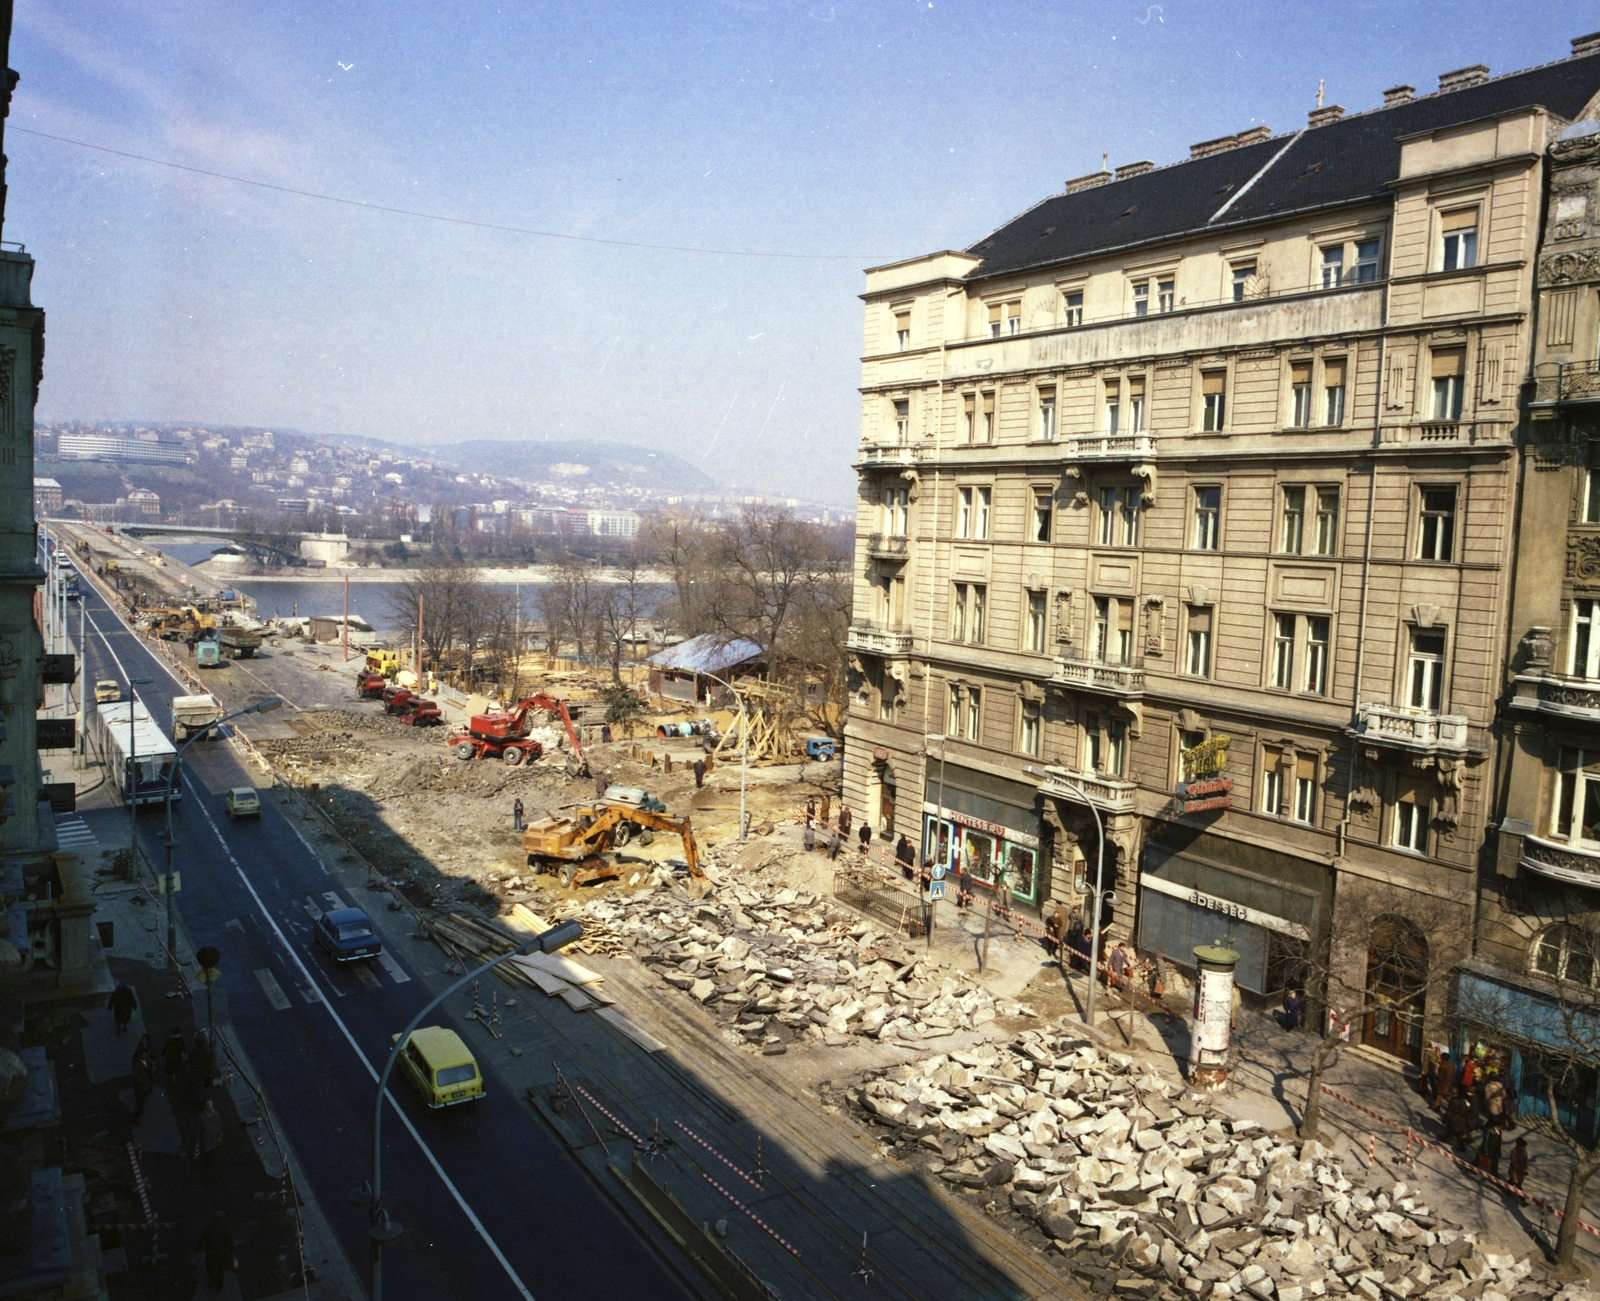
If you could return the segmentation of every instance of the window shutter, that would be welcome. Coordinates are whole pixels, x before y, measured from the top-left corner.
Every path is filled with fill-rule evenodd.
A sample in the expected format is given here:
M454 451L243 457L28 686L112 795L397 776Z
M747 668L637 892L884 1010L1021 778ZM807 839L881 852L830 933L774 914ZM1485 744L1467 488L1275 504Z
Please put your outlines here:
M899 312L895 314L895 322L897 331L902 331L909 330L910 316L909 310L905 312Z
M1447 233L1474 228L1478 225L1478 213L1476 208L1470 208L1444 214L1442 220L1442 230Z
M975 400L973 395L967 393L963 399L964 411L969 415L974 412L975 406Z
M1005 310L1007 318L1016 318L1021 316L1021 302L1019 300L1005 304Z
M1220 395L1224 393L1226 371L1217 371L1204 372L1202 376L1202 395Z
M1311 365L1309 361L1293 363L1291 367L1291 381L1294 386L1309 386L1311 379Z
M1325 386L1329 388L1343 387L1345 382L1345 363L1343 359L1326 361L1324 365L1324 378Z
M1462 377L1464 371L1464 350L1460 349L1434 351L1432 355L1432 378Z
M988 319L991 324L998 324L1001 320L1001 307L998 303L989 307Z
M983 411L985 415L993 415L995 408L995 400L993 392L986 392L983 396Z
M1114 379L1105 381L1105 394L1107 402L1118 402L1120 393L1120 382Z
M1128 382L1129 388L1130 398L1135 399L1143 397L1145 390L1145 376L1138 376L1130 377Z
M1190 606L1188 614L1188 628L1190 632L1210 633L1212 629L1212 608L1208 606Z
M1315 781L1317 772L1317 761L1315 755L1297 754L1296 759L1296 778Z
M1054 386L1048 386L1038 389L1040 404L1054 404L1056 391Z

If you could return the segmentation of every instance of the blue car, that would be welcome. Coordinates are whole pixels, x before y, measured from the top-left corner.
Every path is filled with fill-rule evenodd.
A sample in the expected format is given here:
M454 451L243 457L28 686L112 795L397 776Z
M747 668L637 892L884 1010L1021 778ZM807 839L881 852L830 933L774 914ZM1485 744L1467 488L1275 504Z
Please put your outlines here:
M358 909L340 909L324 913L316 922L314 927L317 940L333 960L340 962L370 959L376 957L382 950L381 942L374 932L367 916Z

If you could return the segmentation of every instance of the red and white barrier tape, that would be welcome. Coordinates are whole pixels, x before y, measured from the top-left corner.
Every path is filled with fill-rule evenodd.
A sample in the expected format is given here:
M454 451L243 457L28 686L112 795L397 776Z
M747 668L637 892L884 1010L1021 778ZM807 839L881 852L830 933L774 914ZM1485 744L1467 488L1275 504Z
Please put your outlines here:
M738 1166L680 1121L674 1121L678 1128L758 1191L764 1191L760 1182Z
M770 1236L798 1259L801 1257L801 1252L773 1229L758 1215L708 1174L702 1171L702 1177L767 1233Z
M581 1086L571 1086L589 1102L602 1115L612 1123L619 1133L628 1138L638 1147L647 1147L647 1143L604 1107L585 1089Z

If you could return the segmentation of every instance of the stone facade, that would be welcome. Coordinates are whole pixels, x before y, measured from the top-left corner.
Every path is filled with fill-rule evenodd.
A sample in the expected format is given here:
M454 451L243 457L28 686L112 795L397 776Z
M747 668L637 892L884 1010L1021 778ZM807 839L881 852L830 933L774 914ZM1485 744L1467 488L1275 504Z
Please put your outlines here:
M1426 963L1436 971L1469 952L1481 854L1495 793L1493 763L1519 468L1519 386L1530 369L1546 148L1570 123L1535 103L1474 119L1398 135L1398 163L1381 198L1368 189L1308 214L1179 231L1137 247L995 271L982 251L939 253L867 272L858 540L845 795L887 838L904 833L933 857L938 811L969 863L1006 866L1011 899L1025 911L1082 910L1095 868L1099 813L1115 935L1183 961L1193 944L1232 939L1246 990L1275 993L1327 958L1344 899L1380 899L1426 934ZM1418 1006L1367 1022L1366 1036L1400 1056L1414 1056L1444 1009ZM1345 935L1331 953L1359 986L1367 944ZM1117 211L1116 189L1156 178L1096 184L1097 211ZM1578 538L1570 567L1600 567Z

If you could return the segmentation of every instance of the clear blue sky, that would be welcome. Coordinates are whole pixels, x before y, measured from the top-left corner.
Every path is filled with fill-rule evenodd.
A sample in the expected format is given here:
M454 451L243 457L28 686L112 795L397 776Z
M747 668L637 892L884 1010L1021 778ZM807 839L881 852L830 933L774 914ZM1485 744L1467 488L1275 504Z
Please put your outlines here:
M487 231L332 205L7 132L11 188L6 233L36 255L35 299L50 315L41 418L178 419L361 434L423 444L470 438L600 438L639 442L690 457L731 487L848 501L858 428L862 269L873 262L966 245L1101 160L1180 160L1189 144L1264 122L1279 132L1302 124L1323 77L1329 102L1362 111L1398 81L1434 90L1439 72L1482 61L1496 74L1564 57L1570 38L1600 26L1600 11L1579 3L1115 4L882 0L878 3L485 3L18 0L11 64L22 74L10 124L278 185L491 223L651 244L842 256L804 260L650 251Z

